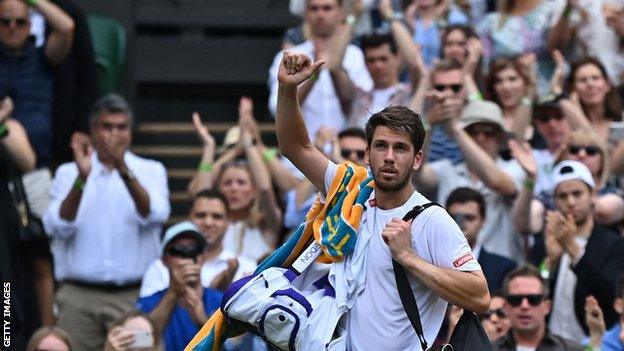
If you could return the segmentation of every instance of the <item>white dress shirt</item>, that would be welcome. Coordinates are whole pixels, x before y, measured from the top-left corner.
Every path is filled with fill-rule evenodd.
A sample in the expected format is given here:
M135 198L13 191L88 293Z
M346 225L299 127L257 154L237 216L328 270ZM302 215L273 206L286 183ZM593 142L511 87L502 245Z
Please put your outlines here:
M200 277L201 283L203 287L208 288L216 276L228 268L228 260L234 258L238 260L239 266L232 281L240 279L253 273L256 267L254 262L243 257L237 257L234 253L224 250L214 259L206 262L201 266ZM170 276L169 271L163 262L161 258L157 258L149 267L145 273L141 285L139 296L146 297L169 287L170 281Z
M108 170L98 159L95 151L91 158L92 165L90 173L85 184L76 217L73 221L66 221L60 217L60 207L72 188L78 173L77 165L73 162L64 164L58 168L51 189L51 204L44 216L43 221L46 231L53 241L56 276L58 280L74 280L92 283L102 283L122 285L140 280L149 264L160 255L160 240L161 226L167 219L170 212L169 195L165 167L159 162L142 158L128 152L123 156L128 167L148 194L150 202L150 214L144 218L137 211L133 200L125 184L116 169Z
M320 126L324 125L340 132L345 126L346 118L343 112L328 69L321 69L317 80L301 106L303 117L309 134L313 139ZM348 44L342 64L353 84L367 92L373 88L373 82L366 68L362 51L356 45ZM269 86L270 90L269 109L275 117L276 112L278 87L277 73L284 53L278 52L269 71ZM287 51L308 54L312 59L314 55L314 44L309 40L301 44L293 47Z

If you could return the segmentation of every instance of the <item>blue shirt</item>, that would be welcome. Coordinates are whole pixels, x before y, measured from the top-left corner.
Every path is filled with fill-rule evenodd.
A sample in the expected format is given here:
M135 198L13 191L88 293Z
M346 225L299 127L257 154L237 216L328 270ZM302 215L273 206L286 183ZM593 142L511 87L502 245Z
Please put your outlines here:
M199 330L201 326L196 325L187 310L178 305L173 311L166 326L163 334L166 351L178 351L183 350ZM149 296L139 298L137 302L137 309L144 313L150 313L158 306L168 289L164 289ZM222 296L222 292L212 289L204 288L202 298L205 312L209 316L219 307Z
M24 127L37 157L37 167L44 167L49 166L52 146L52 115L53 81L52 71L46 59L43 47L36 48L33 42L27 41L20 54L16 55L10 54L4 47L0 46L0 98L10 96L13 100L15 106L13 115Z
M619 321L617 322L613 328L609 329L603 336L603 342L601 347L601 351L624 351L624 345L619 338L621 331L621 325Z
M421 19L416 18L413 24L414 30L414 41L420 45L423 59L427 67L431 67L433 65L433 61L440 56L441 48L441 32L445 26L455 24L469 24L469 19L465 14L456 8L451 7L446 18L430 24L429 26L426 26Z

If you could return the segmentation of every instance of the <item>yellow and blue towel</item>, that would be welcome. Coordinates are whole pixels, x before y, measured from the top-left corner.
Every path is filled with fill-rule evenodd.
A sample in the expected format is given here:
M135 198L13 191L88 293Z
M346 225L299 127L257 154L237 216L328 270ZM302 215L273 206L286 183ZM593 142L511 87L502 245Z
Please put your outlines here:
M306 216L306 221L302 223L288 241L275 251L256 268L254 275L258 274L268 268L273 267L280 267L289 268L297 257L315 240L322 247L323 253L317 261L327 263L341 261L354 250L361 219L366 208L365 204L374 188L373 179L366 168L347 162L339 165L335 176L330 187L327 192L326 201L322 204L319 196ZM185 351L219 351L221 345L228 337L238 335L241 331L230 329L221 310L217 310L205 324L187 346Z

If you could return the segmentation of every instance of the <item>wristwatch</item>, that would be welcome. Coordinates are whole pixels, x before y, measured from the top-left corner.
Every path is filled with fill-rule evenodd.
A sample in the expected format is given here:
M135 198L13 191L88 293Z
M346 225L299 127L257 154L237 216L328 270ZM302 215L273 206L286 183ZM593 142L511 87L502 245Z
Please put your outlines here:
M132 171L129 169L125 172L120 172L120 175L123 181L127 183L128 182L136 180L136 178Z

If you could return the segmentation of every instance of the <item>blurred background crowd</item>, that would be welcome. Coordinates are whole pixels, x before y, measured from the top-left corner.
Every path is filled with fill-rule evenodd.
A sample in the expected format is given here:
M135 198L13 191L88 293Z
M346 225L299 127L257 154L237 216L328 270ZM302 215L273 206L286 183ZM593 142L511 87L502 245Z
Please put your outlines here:
M491 309L479 318L497 350L624 350L624 0L280 0L223 2L194 0L111 1L29 0L0 0L0 278L9 284L10 340L6 350L182 350L220 303L222 294L231 282L252 273L258 263L302 223L318 191L278 150L273 125L277 99L277 72L284 50L304 53L325 63L320 72L299 86L298 95L306 125L315 146L333 161L365 165L367 141L363 128L370 115L389 106L406 105L421 115L427 130L425 161L411 179L422 194L443 205L460 226L485 273L492 296ZM226 350L272 350L257 337L245 335L227 341ZM447 341L462 310L452 306L436 343Z

